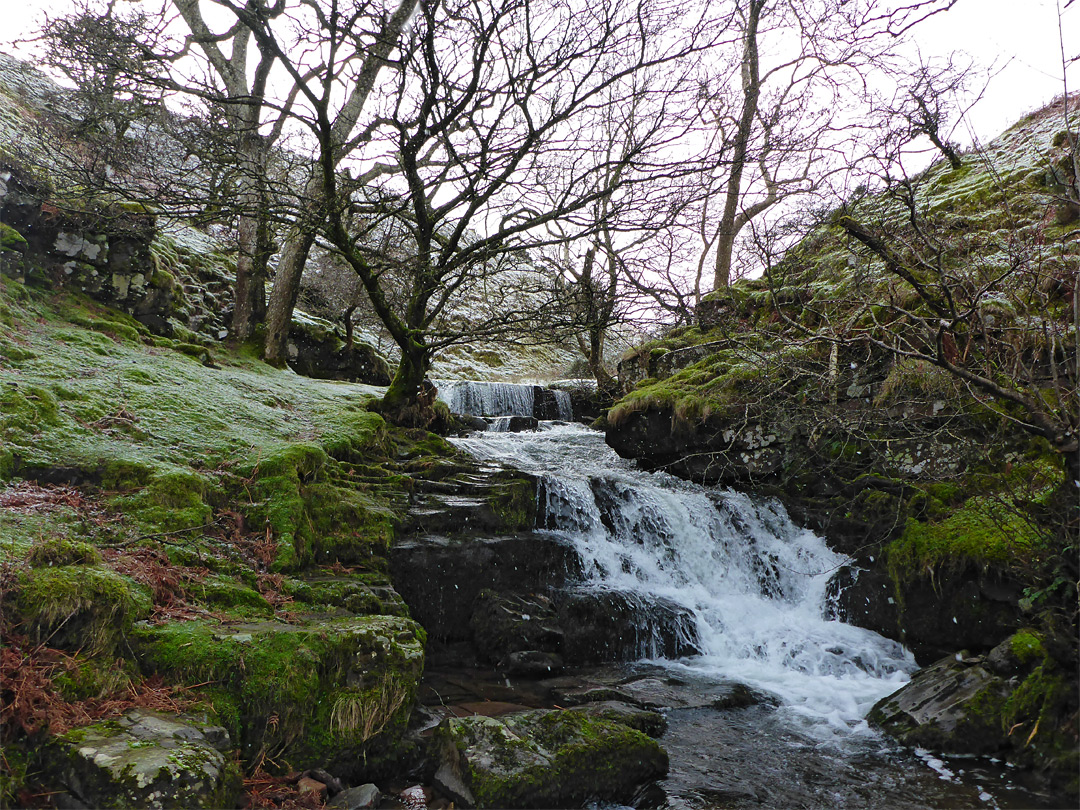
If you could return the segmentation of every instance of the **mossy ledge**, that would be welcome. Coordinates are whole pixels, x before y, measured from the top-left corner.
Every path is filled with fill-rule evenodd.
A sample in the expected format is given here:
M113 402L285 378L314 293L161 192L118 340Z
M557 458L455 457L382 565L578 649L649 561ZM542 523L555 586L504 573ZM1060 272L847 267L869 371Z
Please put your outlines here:
M11 507L0 512L0 602L4 637L61 649L63 665L48 664L41 677L50 698L79 707L106 700L120 713L133 690L182 688L182 703L227 728L245 769L325 767L348 778L367 779L393 771L409 747L403 737L423 667L426 636L391 585L386 555L416 478L450 475L462 465L453 446L425 432L395 430L367 406L376 390L362 385L307 379L264 365L243 348L215 347L212 367L124 315L76 294L44 290L4 277L0 282L0 314L11 328L0 339L0 492ZM31 732L14 722L4 728L6 761L15 769L1 781L5 807L24 789L54 789L40 759L50 732L47 725ZM505 503L514 514L522 508L515 489Z

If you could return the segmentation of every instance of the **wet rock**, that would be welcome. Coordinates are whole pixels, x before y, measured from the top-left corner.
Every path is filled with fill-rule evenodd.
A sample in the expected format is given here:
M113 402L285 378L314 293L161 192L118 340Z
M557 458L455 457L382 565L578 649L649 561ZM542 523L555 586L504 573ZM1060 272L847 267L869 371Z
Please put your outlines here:
M379 790L374 784L369 783L344 790L332 799L327 806L336 810L370 810L378 805L381 795Z
M578 570L580 563L576 552L565 542L553 536L528 533L501 537L450 538L439 536L427 536L396 543L390 552L391 574L413 617L422 624L431 636L441 641L463 641L472 639L471 621L476 599L482 590L537 592L563 583Z
M559 626L555 605L550 598L541 594L499 594L491 590L483 590L476 596L470 622L475 646L482 657L493 663L506 665L507 658L524 652L556 654L562 645L565 631Z
M434 783L460 806L518 808L579 806L589 801L621 802L631 800L640 785L663 776L668 770L667 754L652 738L619 723L591 718L579 712L538 710L496 719L485 717L453 718L443 721L433 735L433 754L438 764Z
M537 417L527 416L512 416L508 418L505 429L508 432L521 432L538 429L539 424Z
M90 807L199 808L232 807L240 787L239 773L229 755L231 745L227 732L222 728L201 723L189 717L133 709L118 720L98 723L61 735L49 744L45 757L49 774L77 800Z
M488 430L490 426L489 421L483 417L470 415L461 415L455 414L454 418L457 424L459 431L471 431L484 432Z
M881 566L853 573L841 571L831 584L840 618L903 642L923 665L961 649L986 652L1017 628L1020 618L1018 602L1023 592L1021 584L997 567L986 565L966 565L939 569L933 572L917 571L897 584Z
M505 658L502 668L508 675L525 678L545 678L560 674L564 667L563 659L556 654L533 650L526 650L512 653Z
M559 651L569 664L598 663L649 658L675 658L700 653L695 621L689 610L671 601L658 598L648 600L636 593L617 591L595 591L572 589L556 594L559 625L564 628L565 640Z
M567 710L581 712L590 717L620 723L635 729L654 738L662 736L667 727L667 720L663 715L656 711L641 708L635 705L617 700L605 700L586 703Z
M877 703L868 716L869 720L906 745L923 747L934 751L955 754L991 754L1003 748L1003 734L1000 717L1002 707L1010 691L1007 682L987 669L982 658L959 660L955 656L945 658L918 672L906 686Z

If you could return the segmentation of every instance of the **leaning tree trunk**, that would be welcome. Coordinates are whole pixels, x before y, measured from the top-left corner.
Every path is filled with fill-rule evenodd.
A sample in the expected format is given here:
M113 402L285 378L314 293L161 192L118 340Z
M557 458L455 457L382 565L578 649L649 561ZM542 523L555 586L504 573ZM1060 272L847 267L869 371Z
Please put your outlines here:
M286 364L287 341L293 313L299 296L301 278L314 238L310 232L295 228L289 236L277 268L266 317L266 332L263 357L266 362L280 367Z

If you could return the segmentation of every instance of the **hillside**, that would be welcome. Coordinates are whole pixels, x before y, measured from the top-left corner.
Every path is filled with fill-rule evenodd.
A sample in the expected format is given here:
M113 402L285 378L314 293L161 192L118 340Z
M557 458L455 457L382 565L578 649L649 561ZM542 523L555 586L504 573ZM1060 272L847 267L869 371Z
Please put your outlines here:
M1047 658L1023 681L1030 714L1018 713L1013 698L994 698L989 733L1001 736L1023 725L1031 736L1005 745L1019 761L1034 762L1068 782L1076 767L1076 668L1078 551L1080 534L1075 483L1078 406L1075 298L1080 257L1080 220L1065 191L1073 180L1062 99L1020 122L956 169L942 161L905 185L862 195L828 217L760 279L739 282L701 302L697 326L677 331L624 357L619 371L632 390L607 415L607 442L622 455L685 477L776 494L857 565L834 579L838 609L847 619L907 643L925 665L941 656L986 654L1018 630L1035 633Z

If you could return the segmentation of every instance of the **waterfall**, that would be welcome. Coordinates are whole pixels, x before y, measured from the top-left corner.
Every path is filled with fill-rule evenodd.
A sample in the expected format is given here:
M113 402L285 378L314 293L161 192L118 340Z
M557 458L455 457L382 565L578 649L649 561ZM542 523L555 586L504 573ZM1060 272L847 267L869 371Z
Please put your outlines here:
M535 387L531 385L467 381L438 382L439 399L445 402L453 413L474 416L533 416Z
M603 435L572 424L529 434L478 434L459 443L477 456L498 460L540 476L538 529L560 534L572 542L581 558L587 587L628 592L647 600L674 602L694 615L703 654L668 665L719 679L734 679L778 696L793 718L824 738L867 731L864 715L875 701L899 688L916 668L913 657L898 644L871 632L827 618L826 587L831 575L846 562L811 531L796 526L779 503L736 492L698 486L661 473L645 473L615 455L603 442Z
M540 419L555 419L570 421L574 418L570 394L566 391L544 388L538 385L469 381L437 381L438 396L441 401L445 402L452 413L482 417L534 416ZM500 429L493 426L492 431Z
M573 408L569 392L557 389L549 389L554 393L558 408L558 419L565 421L573 421Z

